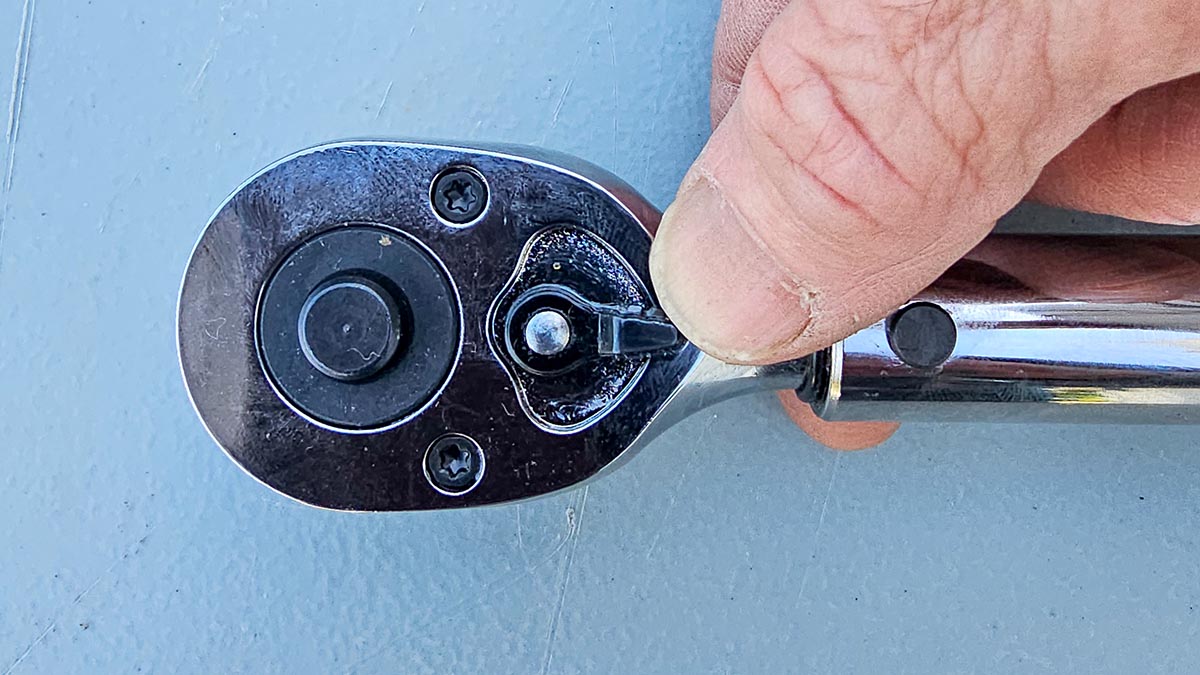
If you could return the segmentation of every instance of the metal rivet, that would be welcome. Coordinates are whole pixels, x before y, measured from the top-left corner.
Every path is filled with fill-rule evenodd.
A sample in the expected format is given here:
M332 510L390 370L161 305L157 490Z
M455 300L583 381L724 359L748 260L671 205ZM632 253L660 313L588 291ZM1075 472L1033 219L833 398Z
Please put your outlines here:
M535 313L527 322L524 329L524 337L528 348L535 353L544 356L551 356L561 353L570 343L572 335L570 325L566 317L561 313L552 309L546 309Z

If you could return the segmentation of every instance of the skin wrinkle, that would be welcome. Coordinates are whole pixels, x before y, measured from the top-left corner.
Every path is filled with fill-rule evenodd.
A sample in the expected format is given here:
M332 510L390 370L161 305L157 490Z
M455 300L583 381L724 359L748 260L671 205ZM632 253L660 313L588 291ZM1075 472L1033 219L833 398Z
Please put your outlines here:
M909 78L913 85L913 91L929 113L929 118L934 127L943 139L953 150L953 155L957 161L955 181L958 186L962 187L964 174L969 183L968 189L977 189L985 183L971 157L985 126L978 110L971 102L971 97L966 93L965 76L962 70L964 59L951 59L958 64L957 71L958 75L952 79L959 95L956 101L966 106L973 116L975 131L965 143L959 141L948 125L943 120L941 115L936 113L937 106L929 99L934 98L939 101L945 100L941 92L936 92L932 96L920 97L920 88L915 86L916 77ZM936 88L935 78L929 77L930 88ZM954 44L956 49L961 49L961 41L956 40Z
M1124 160L1121 168L1130 175L1143 179L1149 178L1145 169L1150 163L1147 151L1150 139L1146 129L1146 120L1144 116L1136 116L1131 115L1125 119L1127 124L1116 126L1118 137L1117 147L1123 150L1121 156ZM1144 191L1138 191L1135 196L1139 207L1146 209L1151 205L1147 202L1157 196L1149 194ZM1142 141L1136 143L1134 139Z
M971 125L973 130L965 141L956 146L960 161L958 167L958 181L961 186L964 172L969 182L968 188L973 191L980 189L983 185L982 178L976 168L976 163L970 159L978 151L986 150L986 146L980 143L985 137L986 125L982 114L966 91L966 75L963 69L963 61L959 60L957 84L962 103L971 116Z
M769 245L745 216L737 203L724 197L731 192L724 188L720 180L705 165L707 157L703 155L685 178L681 193L696 189L712 189L722 200L722 205L732 213L737 226L753 244L758 251L766 257L781 276L777 286L789 295L799 298L807 309L807 317L792 336L772 343L771 349L791 349L794 345L811 338L816 319L826 315L822 293L808 285L794 273L782 254L782 247ZM749 354L735 352L722 355L727 360L734 363L753 363ZM785 203L777 191L775 203ZM710 186L706 188L699 187L700 182L707 182ZM778 190L773 182L769 181L771 191ZM759 157L756 153L753 157L757 161ZM797 239L804 234L797 233Z
M848 126L854 140L849 141L854 149L866 151L871 159L883 167L892 178L904 185L909 195L924 200L924 195L883 153L880 147L867 133L864 123L849 112L841 98L841 92L820 64L792 48L792 54L813 78L785 84L769 71L763 59L756 55L747 66L747 76L755 79L761 84L765 95L770 96L774 105L771 109L782 114L795 127L803 130L807 125L807 120L797 117L785 98L816 84L837 115L826 119L821 130L803 155L797 155L788 138L784 137L768 122L751 115L759 131L790 165L802 169L806 177L818 184L844 207L856 213L879 232L883 229L879 219L854 200L822 178L809 164L814 155L830 156L829 151L841 146L840 142L829 143L829 149L822 151L822 141L834 119L840 121ZM840 160L831 159L835 164Z
M936 16L937 20L932 33L941 36L947 29L953 27L960 29L963 24L968 22L964 21L965 13L979 6L977 2L967 2L963 0L936 0L930 7L926 15L923 26L923 35L925 39L929 39L931 22Z
M827 182L820 179L818 174L807 167L802 157L798 162L790 158L782 140L777 137L777 133L771 125L759 125L758 134L752 133L748 136L762 138L772 145L774 151L795 167L799 166L805 179L815 184L842 207L853 212L867 223L871 224L875 236L885 235L893 229L885 227L877 219ZM822 243L836 250L843 250L863 236L861 229L852 229L844 240L834 240ZM790 274L791 265L781 263L779 266ZM764 236L756 231L752 234L756 240L762 241ZM820 234L832 234L835 230L816 230ZM776 108L784 108L782 100L776 99ZM788 222L784 220L771 221L773 226ZM772 189L777 189L776 181L766 181L772 184ZM781 234L771 238L778 244ZM758 118L750 115L750 121L757 122ZM751 156L757 161L759 156L751 152ZM769 90L777 90L779 86L771 86ZM783 236L783 240L790 240L792 236ZM805 238L811 240L811 235Z
M938 0L924 0L916 3L885 4L878 5L880 9L890 13L880 22L883 27L901 25L901 30L893 30L887 46L897 64L906 60L925 43L931 42L929 25L934 11L940 6L947 4ZM916 10L924 9L924 14L921 20L921 39L917 39L914 31L910 29L902 29L913 22L909 20Z
M973 115L974 130L965 142L961 143L936 111L938 106L933 101L945 101L940 94L930 95L925 89L936 89L935 78L923 78L929 81L929 87L918 86L916 72L920 64L926 62L939 62L945 60L926 56L927 61L922 61L917 51L922 45L918 42L911 51L906 52L902 61L898 60L900 71L904 73L904 79L909 91L913 96L928 113L928 119L939 135L954 152L953 155L957 161L957 169L956 182L961 186L964 173L970 179L972 188L984 183L969 158L971 151L984 136L985 127L982 118L977 109L966 96L964 80L961 76L961 60L959 67L959 87L962 102L966 104ZM907 63L914 54L917 62ZM893 49L893 54L899 53Z
M790 275L789 267L785 261L789 256L787 251L777 241L774 246L767 244L756 228L750 226L750 221L736 204L730 203L738 217L740 227L769 258L778 270ZM794 202L789 195L784 194L781 181L773 180L765 180L759 183L759 189L769 192L764 197L762 205L786 205ZM763 163L765 158L761 152L754 152L747 157L755 164L755 175L772 176L774 172ZM759 218L764 223L770 223L775 227L792 225L790 219L783 214L773 214L769 217ZM786 233L785 240L802 241L808 236L806 231L794 229ZM748 129L744 136L750 138L761 138L771 145L775 140L763 131L755 135ZM750 116L743 115L738 119L742 124L751 125L756 123ZM714 173L705 172L712 184L721 186ZM697 164L697 169L703 169L707 157L702 155ZM723 188L721 192L722 198L729 193ZM777 146L773 146L777 153L784 152Z
M1126 168L1131 170L1138 171L1143 178L1146 174L1140 169L1150 164L1148 153L1153 136L1147 133L1146 116L1137 116L1132 122L1124 135L1128 138L1137 138L1143 142L1126 144L1134 146L1128 155L1131 160Z
M1037 99L1040 103L1039 110L1045 114L1060 108L1060 90L1058 83L1061 75L1055 72L1047 31L1042 31L1035 37L1038 43L1033 50L1034 58L1034 75L1037 81L1044 86ZM1023 161L1020 170L1022 174L1036 176L1039 167L1043 166L1054 156L1059 153L1075 139L1064 140L1061 147L1054 148L1051 152L1034 152L1027 144L1034 134L1020 136L1022 151L1015 156ZM1053 12L1049 6L1042 5L1042 25L1049 26L1053 21ZM1039 73L1041 77L1036 78Z
M711 95L713 102L710 113L712 120L712 125L714 129L723 119L729 107L736 98L740 90L740 86L724 80L714 82Z
M1200 189L1193 178L1200 165L1200 76L1194 76L1143 90L1122 104L1114 106L1070 148L1049 165L1035 188L1034 196L1054 204L1080 204L1084 209L1106 211L1119 209L1129 217L1176 223L1194 223L1200 219Z
M754 124L760 137L769 144L776 153L783 159L790 170L803 175L806 180L814 185L839 207L855 215L863 223L869 225L876 234L889 231L887 227L876 219L868 212L845 195L820 178L818 174L809 168L806 163L815 150L815 146L802 158L793 158L785 140L778 138L779 133L768 124L762 124L750 118L749 123ZM755 68L754 61L750 67Z
M980 21L966 18L966 10L959 1L938 24L936 40L930 37L926 29L924 41L910 40L908 45L895 46L907 33L893 31L889 41L889 49L910 91L926 112L928 120L951 149L957 162L958 174L956 181L960 187L949 192L960 192L964 172L970 182L968 187L981 186L984 182L971 158L977 141L983 137L984 126L981 114L966 90L966 79L962 70L965 59L948 57L950 52L961 53L965 42L964 33L977 34L970 29ZM962 141L938 111L945 104L948 87L939 84L939 74L947 63L955 64L957 76L949 78L949 85L959 93L959 97L951 99L966 106L972 117L967 139ZM913 60L904 55L916 54L917 48L934 46L934 53L923 53ZM933 72L918 76L918 71L923 70L922 66L928 66ZM918 86L917 81L929 82L927 87Z
M714 45L713 89L719 94L712 97L711 114L713 128L717 126L728 110L740 89L740 84L746 65L766 28L790 2L790 0L728 0L722 4Z
M958 40L951 61L956 64L958 75L955 80L961 91L961 103L969 107L971 114L979 117L983 135L993 143L976 146L978 156L967 166L991 168L987 171L977 170L973 180L977 190L998 179L1002 180L1015 175L1037 175L1035 171L1023 158L1030 144L1038 138L1037 125L1048 113L1039 95L1023 96L1018 102L1004 98L996 100L994 95L1007 89L1001 82L1020 82L1022 88L1037 83L1048 86L1052 78L1038 76L1038 63L1046 63L1047 55L1037 43L1043 34L1035 28L1038 23L1005 6L992 4L972 19L976 27ZM978 54L984 54L985 68L993 68L993 76L987 79L977 78L970 87L966 71L980 69ZM990 111L991 124L983 123L982 108ZM1008 151L1007 144L1017 145L1018 152ZM1012 126L997 133L996 126ZM1005 54L1004 58L994 59L994 53ZM1011 139L997 146L998 139ZM1028 109L1032 101L1037 109Z
M1168 119L1173 117L1178 113L1171 110L1171 114L1166 117L1143 122L1142 136L1146 139L1145 147L1142 148L1140 169L1156 164L1165 165L1169 163L1171 146L1174 142L1170 132Z
M925 242L907 259L893 266L876 267L869 270L857 270L859 276L853 279L851 287L856 294L868 297L899 297L892 304L900 304L917 293L926 285L921 283L898 284L896 279L919 278L917 273L928 260L938 260L942 266L948 268L960 257L952 252L960 249L944 241L938 242ZM982 241L986 233L984 228L984 233L960 243L965 248L973 248ZM859 330L871 324L874 320L860 321L856 315L850 330ZM880 307L878 311L885 311L891 307Z
M863 142L864 146L883 166L895 178L911 190L917 191L916 187L896 166L886 155L861 120L851 113L844 103L844 94L823 68L815 61L801 57L807 66L814 71L822 87L830 94L830 102L841 118L848 123L859 139Z
M950 2L943 1L936 3L921 3L930 5L921 33L921 39L917 39L913 30L902 23L886 21L881 24L888 35L888 46L895 62L905 71L910 83L915 83L915 73L920 65L929 64L937 67L945 64L948 59L923 53L925 47L931 46L938 47L943 54L949 49L962 44L963 31L976 27L979 22L966 19L967 8L961 0ZM935 9L944 9L934 31L930 32L929 23ZM926 78L932 83L936 78Z
M1162 136L1163 127L1159 127L1159 134L1147 133L1146 117L1124 102L1113 108L1110 119L1105 120L1112 132L1112 143L1119 153L1118 167L1113 170L1150 182L1155 179L1145 169L1152 164L1146 152L1155 136ZM1145 190L1141 190L1130 196L1140 209L1147 210L1153 208L1149 201L1159 201L1153 198L1159 195L1148 195Z
M1050 50L1047 43L1048 39L1046 32L1038 36L1041 44L1034 52L1037 56L1037 63L1043 76L1041 81L1044 83L1045 89L1044 95L1050 109L1057 108L1060 94L1058 84L1058 79L1053 71L1053 66L1050 60ZM1027 171L1034 167L1025 166ZM1046 14L1049 15L1049 9Z

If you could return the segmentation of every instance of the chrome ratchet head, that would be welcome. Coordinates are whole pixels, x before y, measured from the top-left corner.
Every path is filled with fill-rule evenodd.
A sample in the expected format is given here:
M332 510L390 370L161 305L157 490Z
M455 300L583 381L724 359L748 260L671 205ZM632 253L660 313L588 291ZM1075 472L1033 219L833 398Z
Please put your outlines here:
M527 149L465 147L401 142L347 142L321 146L287 158L259 173L230 196L206 227L187 266L178 309L178 348L191 402L216 442L253 477L284 494L314 506L353 511L404 511L484 505L531 498L573 486L619 463L695 368L701 354L681 337L658 307L647 269L651 232L660 214L628 186L592 165Z

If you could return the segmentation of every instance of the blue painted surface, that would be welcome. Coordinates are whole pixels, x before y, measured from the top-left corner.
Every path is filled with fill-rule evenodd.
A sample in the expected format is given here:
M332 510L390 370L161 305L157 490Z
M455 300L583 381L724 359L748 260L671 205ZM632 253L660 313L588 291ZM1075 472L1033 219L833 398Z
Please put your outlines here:
M563 2L72 2L0 1L0 53L16 54L15 132L5 139L0 287L0 674L95 672L906 672L1185 671L1200 659L1200 543L1197 539L1200 461L1190 429L911 427L879 452L843 455L822 451L791 427L767 396L716 407L668 433L626 468L587 489L517 507L416 515L349 515L307 509L263 488L229 462L207 437L188 405L176 364L172 330L177 288L190 247L215 206L246 177L275 158L319 141L362 136L440 137L537 144L574 153L609 168L664 206L707 132L708 52L718 3ZM32 15L28 54L18 51L22 12Z

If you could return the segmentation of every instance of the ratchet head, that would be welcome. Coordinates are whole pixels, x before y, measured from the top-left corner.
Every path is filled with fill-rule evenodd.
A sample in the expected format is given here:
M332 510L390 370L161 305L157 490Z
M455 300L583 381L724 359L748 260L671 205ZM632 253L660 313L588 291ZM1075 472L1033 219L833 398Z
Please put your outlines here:
M659 309L647 272L650 234L660 214L628 186L594 166L528 149L484 149L402 142L349 142L321 146L287 158L250 179L227 200L204 230L183 279L178 316L178 349L189 396L208 430L230 457L259 481L306 504L342 510L393 511L464 507L532 498L572 486L620 462L701 360L699 352L682 338Z

